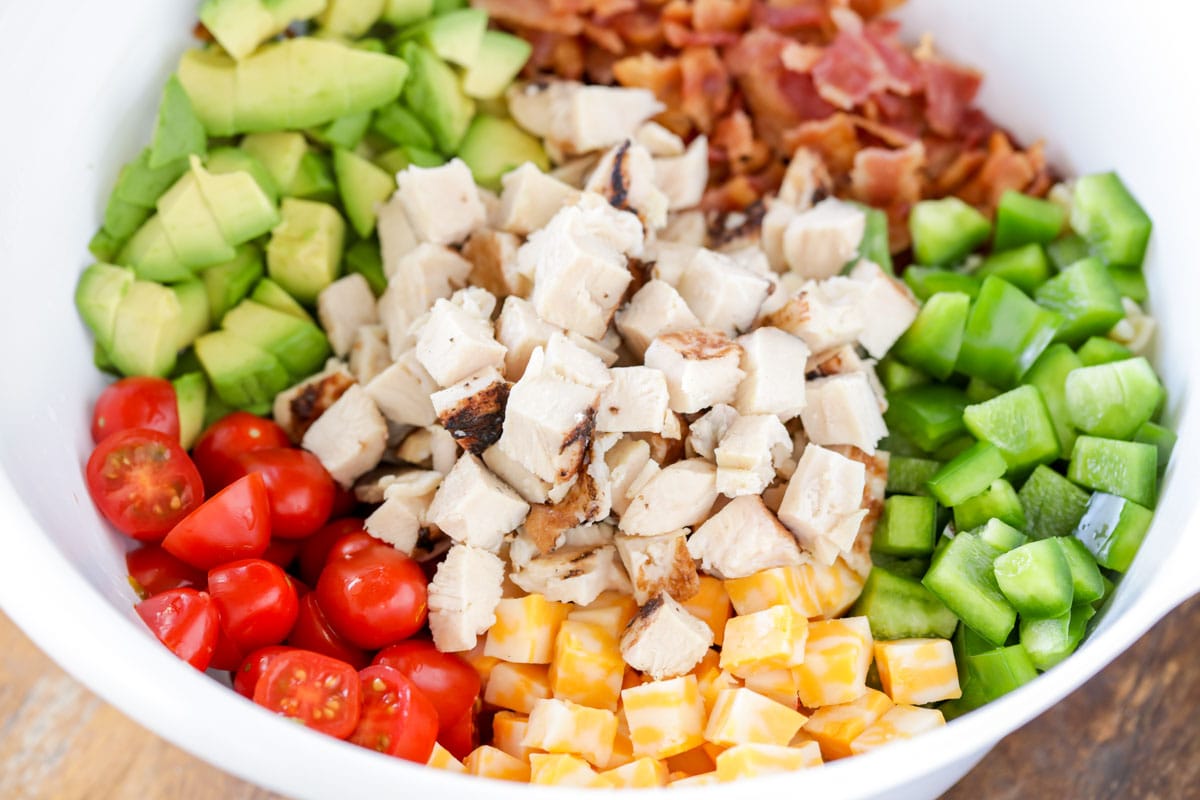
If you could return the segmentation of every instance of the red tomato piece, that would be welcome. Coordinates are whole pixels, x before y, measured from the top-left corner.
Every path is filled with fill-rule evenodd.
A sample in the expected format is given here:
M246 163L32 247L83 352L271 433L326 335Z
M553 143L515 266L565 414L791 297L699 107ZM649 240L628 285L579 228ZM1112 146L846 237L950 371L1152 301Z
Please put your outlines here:
M202 672L208 668L215 647L219 629L218 610L208 594L187 588L179 588L165 591L137 604L135 610L160 641L177 656Z
M272 645L252 652L237 668L233 674L233 689L249 699L253 699L255 689L260 678L273 658L281 653L289 652L296 649L281 645Z
M256 472L262 475L270 500L272 535L280 538L295 539L311 536L327 522L333 506L335 490L334 482L317 457L306 451L293 448L270 448L241 454L238 459L245 472Z
M374 537L364 531L359 531L351 533L336 541L329 549L325 559L325 564L335 561L344 560L361 552L378 547L395 551L392 547L381 540Z
M175 389L169 380L156 377L127 377L119 380L107 387L98 398L93 411L91 434L94 442L98 443L108 436L121 431L136 428L156 430L177 441L181 432Z
M265 552L270 540L269 505L266 487L260 475L251 473L223 489L178 523L163 540L163 547L177 557L198 568L208 569L243 558L257 558Z
M137 593L144 599L168 590L178 588L190 588L203 589L206 584L206 574L178 559L157 545L145 544L126 554L127 571Z
M368 653L345 640L330 625L317 602L315 593L307 593L300 598L297 620L287 640L287 645L316 652L348 662L357 668L365 667L371 661Z
M209 664L210 669L229 671L237 669L246 657L246 651L237 645L227 632L221 629L218 634L212 657Z
M301 543L298 567L299 576L311 585L315 585L326 562L330 550L336 542L351 533L364 531L363 520L355 518L343 518L329 523Z
M86 481L91 498L104 517L121 532L137 540L156 542L202 503L204 497L203 484L196 468L178 443L177 438L150 429L129 429L106 437L93 451L86 466Z
M439 651L433 643L426 639L412 639L383 648L374 658L372 664L391 666L406 675L437 708L439 719L453 724L472 709L481 687L479 675L471 665L458 655Z
M270 420L262 418L245 411L235 411L215 422L200 435L193 448L193 457L210 495L244 475L245 471L237 458L244 453L263 449L289 447L291 443L286 433L280 426Z
M449 723L440 725L438 735L438 742L456 758L461 761L478 746L479 740L474 707L470 707L460 718Z
M420 629L427 617L427 581L419 565L413 559L386 545L368 546L343 558L329 558L313 592L333 629L353 644L364 649L376 649L405 639Z
M361 683L355 669L345 662L310 651L294 650L276 655L270 661L257 683L253 698L254 702L274 712L299 721L313 729L341 739L348 737L356 729L360 714Z
M353 490L343 487L335 482L335 494L333 506L331 513L331 520L350 515L358 506L358 501Z
M428 761L437 738L438 716L434 706L409 679L397 670L386 666L372 666L360 671L362 702L360 720L349 741L361 746L389 755L424 764Z
M281 643L293 628L298 614L298 600L296 590L285 572L273 563L259 559L247 559L212 569L208 575L208 591L219 611L223 630L242 653Z
M301 541L272 539L261 557L265 560L269 561L286 570L295 560L299 552Z

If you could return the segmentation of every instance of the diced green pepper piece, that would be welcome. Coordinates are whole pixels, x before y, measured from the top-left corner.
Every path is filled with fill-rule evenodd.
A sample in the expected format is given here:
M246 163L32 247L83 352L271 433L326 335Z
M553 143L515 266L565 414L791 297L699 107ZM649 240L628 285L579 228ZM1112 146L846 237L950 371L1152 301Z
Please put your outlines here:
M1108 270L1110 279L1122 297L1127 297L1139 303L1145 302L1148 298L1149 294L1143 271L1139 268L1122 268L1109 266Z
M996 550L973 533L959 533L937 554L921 583L936 596L970 628L992 644L1003 645L1016 623L1016 611L1001 592L994 573L993 563L998 554Z
M1119 343L1106 338L1093 336L1086 341L1078 350L1077 354L1083 366L1093 366L1115 362L1133 358L1134 354L1130 350Z
M936 267L928 267L913 265L904 270L902 277L917 298L924 302L937 293L961 292L973 299L977 296L982 282L980 278L973 275Z
M912 209L909 219L909 226L912 238L914 256L918 264L939 266L957 263L987 240L992 227L985 215L955 196L941 199L920 201Z
M1037 388L1044 401L1060 445L1061 456L1069 459L1077 433L1071 421L1066 399L1066 382L1068 374L1084 365L1079 357L1065 344L1060 343L1049 346L1023 376L1022 381Z
M1012 646L1000 648L973 655L967 658L967 669L970 674L969 683L982 699L981 705L992 701L1016 689L1034 679L1037 674L1035 666L1021 643Z
M1049 279L1051 274L1051 264L1041 245L1034 243L994 253L986 258L975 274L983 278L994 275L1003 279L1030 295Z
M953 508L955 527L959 530L971 530L986 524L991 519L997 519L1017 528L1024 528L1026 523L1025 514L1016 492L1009 482L999 478L981 493L963 501Z
M914 495L924 495L928 493L925 487L927 482L940 468L943 464L934 460L893 454L889 460L887 491L891 493Z
M950 638L954 634L959 619L932 593L919 582L876 566L871 571L851 614L868 618L873 637L877 640L890 640L908 638Z
M887 216L882 210L868 207L864 207L866 217L864 231L858 250L858 256L874 263L881 267L888 275L895 275L890 251L889 236L889 224Z
M973 532L999 553L1006 553L1029 542L1029 537L1014 527L998 519L989 519L982 527Z
M1002 394L1002 391L988 383L978 378L971 378L968 382L965 391L966 396L970 404L977 404L985 402L994 398Z
M1097 613L1096 608L1093 604L1078 604L1072 607L1069 631L1070 637L1076 647L1080 644L1085 637L1088 623Z
M1021 618L1019 626L1019 638L1030 659L1036 668L1043 671L1047 670L1059 663L1074 651L1078 643L1072 643L1070 633L1072 611L1068 611L1055 617L1038 619Z
M1065 210L1055 203L1008 190L1003 193L997 206L995 230L992 246L996 252L1030 243L1046 244L1055 240L1062 231L1066 220Z
M872 552L872 563L896 575L908 578L919 583L929 566L931 558L903 558Z
M1036 360L1053 339L1061 321L1059 315L1038 305L1018 289L1000 278L992 276L985 279L967 320L957 366L958 370L970 376L980 378L1001 388L1011 387Z
M977 439L994 444L1002 453L1010 474L1022 476L1039 463L1050 463L1058 457L1060 450L1052 419L1037 387L1024 385L982 403L968 406L963 411L964 424Z
M1046 251L1054 267L1060 271L1084 258L1089 257L1089 251L1087 243L1084 239L1076 234L1070 233L1046 245Z
M1119 267L1139 267L1143 262L1152 228L1152 221L1114 171L1080 177L1075 184L1071 214L1071 227L1088 242L1090 249L1107 264Z
M1036 619L1055 617L1070 611L1073 595L1073 582L1070 567L1060 546L1054 540L1037 540L1023 545L997 557L994 563L996 578L1002 592L1022 617Z
M901 433L927 452L932 452L967 431L961 417L967 404L965 395L954 387L943 385L927 385L913 388L891 394L885 418L890 430Z
M1145 422L1133 436L1133 441L1154 445L1158 451L1158 472L1163 472L1168 464L1178 436L1172 431L1154 422Z
M358 241L347 250L344 257L347 272L361 274L367 281L372 291L377 297L381 296L387 287L387 280L383 268L379 242L372 238Z
M1120 572L1127 572L1149 528L1153 514L1149 509L1138 503L1117 495L1098 492L1090 499L1087 510L1073 534L1088 550L1102 567Z
M900 359L927 372L940 380L944 380L953 372L962 342L964 329L970 306L970 296L960 292L939 292L928 299L909 328L896 343L894 352Z
M1073 586L1073 604L1077 605L1094 602L1104 596L1105 588L1102 575L1096 560L1081 540L1069 535L1049 539L1061 548L1071 570Z
M1046 465L1039 465L1032 473L1018 492L1018 497L1024 510L1027 523L1025 527L1035 539L1068 536L1075 529L1086 510L1089 494Z
M1110 330L1125 314L1120 295L1104 265L1097 259L1088 257L1066 268L1057 276L1040 286L1035 293L1035 299L1042 305L1059 313L1064 319L1056 338L1061 341L1076 345L1090 336L1103 334Z
M964 452L976 443L975 438L967 433L963 433L938 448L930 455L936 460L944 462L951 460Z
M1003 476L1007 468L1003 455L998 448L987 442L980 441L941 467L927 484L930 493L945 506L952 507L988 488L992 482Z
M931 377L920 370L903 363L889 355L880 361L877 367L877 372L881 381L888 392L895 392L930 383Z
M1069 374L1066 381L1066 395L1067 405L1073 425L1084 433L1112 439L1130 439L1144 423L1148 422L1165 396L1165 392L1153 369L1144 357L1130 359L1077 369Z
M1153 507L1155 501L1157 470L1157 448L1147 444L1087 436L1079 436L1068 468L1068 477L1077 484L1098 491L1119 495L1146 507Z
M924 496L902 495L893 495L885 499L882 513L876 527L871 550L886 554L905 557L932 554L937 533L937 504L932 498Z

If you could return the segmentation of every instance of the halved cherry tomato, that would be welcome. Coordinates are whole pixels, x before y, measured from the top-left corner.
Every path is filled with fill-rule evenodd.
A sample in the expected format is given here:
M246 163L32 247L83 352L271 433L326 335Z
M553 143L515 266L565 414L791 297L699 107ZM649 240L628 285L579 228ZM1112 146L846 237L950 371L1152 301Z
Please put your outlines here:
M176 558L158 545L145 544L126 554L127 571L136 591L143 599L171 589L180 588L192 588L203 589L206 584L206 574Z
M286 638L296 622L298 607L297 593L288 576L276 565L261 559L246 559L215 568L208 573L208 591L219 611L222 629L242 654L270 645L279 644Z
M302 596L299 601L299 610L296 622L286 642L290 646L317 652L344 661L358 668L366 667L370 661L368 653L348 642L332 628L317 602L315 593L309 593Z
M180 521L200 505L204 498L203 484L196 468L178 443L177 438L149 429L129 429L106 437L93 451L86 466L86 482L93 501L104 517L121 532L140 541L158 541Z
M336 541L329 549L325 559L326 564L332 561L339 561L376 547L395 551L391 546L381 540L374 537L364 531L355 531Z
M178 441L180 433L180 424L175 389L169 380L155 377L127 377L119 380L107 387L98 398L93 411L91 434L94 442L98 443L108 436L121 431L136 428L156 430Z
M428 761L437 737L438 717L435 707L407 677L397 670L386 666L372 666L360 671L362 701L360 720L350 739L353 743L389 755L424 764Z
M233 673L232 684L235 691L249 699L253 699L255 689L260 678L273 658L281 653L290 652L296 648L280 645L273 645L253 651L237 668Z
M284 539L304 538L316 532L328 519L333 506L335 489L334 482L317 457L306 451L294 448L271 448L244 453L237 457L245 472L257 472L263 476L270 500L272 535Z
M235 411L215 422L203 432L193 447L193 457L210 495L246 474L238 459L241 454L257 450L292 446L290 440L282 428L274 422L243 411Z
M264 560L269 561L286 570L295 560L299 551L301 542L297 540L288 540L272 539L267 548L261 556Z
M473 705L461 717L446 724L439 724L438 742L447 750L458 759L462 760L479 745L479 741L475 709Z
M306 650L292 650L278 655L269 662L256 686L253 698L254 702L284 716L298 720L309 727L337 738L346 738L356 729L360 715L361 681L353 667L345 662Z
M301 543L298 567L299 576L311 585L315 585L326 562L329 551L336 542L351 533L364 531L363 520L355 518L342 518L329 523Z
M257 558L265 552L270 540L268 496L262 476L252 473L229 485L182 520L169 532L163 541L163 547L177 557L198 568L208 569L243 558Z
M349 515L356 509L359 503L357 498L352 490L346 488L335 482L335 494L333 506L331 513L331 519L335 519Z
M365 649L375 649L408 638L423 625L427 616L427 581L417 562L387 545L368 546L343 558L329 558L313 592L332 627L350 642Z
M431 641L424 639L411 639L384 648L375 657L372 664L393 667L406 675L437 708L439 719L454 723L471 710L480 691L481 682L478 674L471 665L458 655L440 652Z
M219 628L218 610L208 594L191 589L181 588L165 591L137 604L135 610L161 642L180 658L201 671L208 668L217 639Z

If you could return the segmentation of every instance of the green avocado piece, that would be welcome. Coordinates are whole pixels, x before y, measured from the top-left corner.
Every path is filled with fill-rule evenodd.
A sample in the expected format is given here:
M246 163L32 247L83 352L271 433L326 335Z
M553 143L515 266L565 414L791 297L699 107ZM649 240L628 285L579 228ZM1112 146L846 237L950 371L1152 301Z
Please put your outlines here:
M178 339L176 350L180 351L189 346L199 336L211 329L211 316L205 284L199 278L171 285L169 288L175 293L181 309L181 316L177 331Z
M126 241L144 224L154 209L127 202L114 193L107 202L104 214L103 229L117 240Z
M188 172L158 200L158 218L166 238L180 263L187 267L194 269L231 260L237 252L227 240L205 196L197 171Z
M263 256L259 248L249 244L245 244L237 248L237 254L234 259L226 263L206 268L200 274L207 293L210 311L214 324L219 324L226 312L247 296L251 289L264 274Z
M211 174L202 167L198 158L192 156L192 173L196 178L203 198L228 246L236 246L267 233L279 223L279 213L275 205L263 191L249 172L239 171L222 174Z
M396 27L412 24L430 16L434 11L435 0L386 0L382 15L383 20Z
M408 65L392 56L354 48L334 40L301 37L268 44L240 62L210 51L192 50L184 53L177 73L209 135L228 136L240 133L314 128L351 114L370 110L398 98L408 73Z
M243 340L259 347L275 356L285 367L293 380L297 382L320 369L331 354L328 342L323 332L315 324L301 320L289 314L251 300L245 300L227 313L222 323L222 329L234 334Z
M334 202L337 198L337 189L330 159L322 153L309 151L302 157L297 175L290 188L285 194L289 196L329 203Z
M274 355L228 331L222 330L208 333L196 340L194 349L216 393L223 402L237 409L271 402L276 394L286 388L290 382L289 374L283 365Z
M338 149L334 151L334 168L343 206L353 228L360 237L368 237L375 230L377 205L386 201L396 191L396 182L393 176L374 164L348 150Z
M96 368L102 372L112 375L120 378L120 374L107 352L98 341L93 341L93 363Z
M374 164L392 176L412 166L430 168L440 166L446 162L446 158L434 151L411 146L403 146L390 149L376 156Z
M153 169L163 168L191 155L203 156L206 152L207 141L204 126L196 115L189 98L177 76L172 75L165 85L158 110L150 151L148 166Z
M459 9L464 8L468 5L468 0L433 0L433 5L432 14L437 15L446 14Z
M474 118L457 154L470 168L476 182L485 188L496 190L500 189L500 180L503 175L526 162L531 162L542 171L549 170L549 160L539 140L523 130L510 120L484 115L479 115Z
M214 175L223 175L238 172L245 172L251 176L271 205L278 205L280 191L272 174L260 160L241 148L226 146L211 150L204 162L205 169Z
M107 349L112 362L123 375L137 375L162 376L169 374L175 363L183 318L183 311L177 295L171 288L149 281L135 280L118 303L111 343Z
M372 129L396 146L413 146L429 150L433 149L434 145L433 137L414 113L399 103L394 103L385 106L376 111Z
M116 259L118 264L133 268L139 279L166 282L184 280L191 277L193 273L179 258L167 237L160 215L152 215L125 244L119 252Z
M124 243L114 237L101 226L89 241L88 250L99 262L114 262Z
M533 47L524 39L504 32L491 30L484 32L475 61L467 69L463 78L463 91L470 97L481 99L491 99L501 96L527 62Z
M200 20L223 48L236 59L240 60L251 54L263 41L282 32L294 21L310 19L323 11L327 0L206 0L200 8Z
M124 166L119 174L113 191L113 195L128 203L151 209L155 207L158 199L187 171L189 164L186 157L155 167L151 166L151 148L144 148L135 159Z
M314 323L313 318L309 312L278 284L269 278L264 277L258 283L250 294L251 300L291 315L299 319Z
M401 39L414 39L430 49L443 60L469 69L476 63L487 26L488 18L487 12L480 9L463 8L435 16L401 33Z
M475 113L475 102L463 93L459 78L454 69L429 50L413 42L407 42L402 49L402 56L411 68L412 74L405 88L405 101L431 132L439 151L448 154L456 153Z
M74 295L75 304L81 317L91 330L97 343L105 350L111 347L119 304L135 280L133 270L99 262L88 267L81 273Z
M280 193L289 194L300 168L302 159L308 151L308 144L303 134L297 132L277 131L273 132L248 134L241 141L240 148L255 158L267 169Z
M305 305L313 305L319 292L338 277L345 236L345 224L337 210L329 204L294 198L286 198L282 205L282 222L274 229L267 247L267 263L269 276L294 298Z
M321 28L329 33L353 39L363 36L381 18L388 0L328 0L325 10L317 16L317 23Z
M367 281L374 295L378 298L383 294L387 287L387 279L383 269L381 252L379 242L373 237L360 240L347 249L344 258L347 273L357 273L362 275Z
M327 146L353 149L358 146L366 134L371 125L372 111L363 111L338 118L322 128L317 129L310 132L313 137Z
M207 380L202 372L190 372L176 378L172 381L175 392L180 425L180 444L186 450L190 449L203 429L208 388Z

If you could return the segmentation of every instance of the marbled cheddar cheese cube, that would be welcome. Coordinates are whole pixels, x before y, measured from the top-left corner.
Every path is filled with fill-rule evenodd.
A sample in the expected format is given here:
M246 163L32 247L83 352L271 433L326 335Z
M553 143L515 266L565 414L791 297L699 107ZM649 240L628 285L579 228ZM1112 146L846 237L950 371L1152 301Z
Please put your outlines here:
M568 754L535 754L530 755L531 774L529 783L538 785L565 786L591 788L604 788L609 785L608 780L599 775L584 759Z
M951 641L939 638L889 640L875 643L874 650L876 664L883 689L896 704L921 705L961 697L955 658Z
M789 606L773 606L761 611L731 618L726 625L720 660L721 667L740 677L759 671L790 668L804 662L808 632L808 619Z
M699 592L681 605L690 613L706 623L713 632L715 646L722 646L725 625L732 613L731 603L722 581L711 576L701 575Z
M528 716L510 711L500 711L494 715L492 725L493 736L492 744L515 758L527 760L531 753L538 752L536 748L525 747L523 741L528 725Z
M484 745L478 747L465 757L464 763L467 772L473 775L517 782L528 782L530 778L530 767L528 762L523 759L517 758L493 746Z
M713 771L715 767L715 762L705 749L701 746L670 757L666 759L666 764L671 774L678 774L697 775Z
M687 788L708 786L715 785L720 782L716 772L713 771L697 775L683 776L676 778L672 778L669 787Z
M637 612L639 606L631 595L611 591L603 593L587 606L574 608L567 614L567 620L598 624L604 627L618 640L629 622Z
M483 654L486 641L486 637L482 637L478 642L476 646L470 650L458 654L472 666L479 676L481 684L481 690L486 687L492 669L499 663L500 659Z
M708 742L730 746L749 743L788 745L807 719L794 709L774 701L745 688L733 688L720 692L713 707L704 732L704 737Z
M466 773L466 767L446 749L439 744L435 743L431 754L427 762L428 766L453 772Z
M484 654L511 663L534 664L549 664L552 659L554 642L559 626L571 608L570 604L550 601L540 594L534 593L517 598L506 598L501 600L495 610L496 621L488 631Z
M817 742L826 761L851 756L850 743L885 714L894 704L885 693L868 687L863 695L848 703L824 706L815 711L802 730Z
M611 757L618 725L615 713L606 710L591 708L568 701L556 699L543 699L536 702L529 716L527 728L522 743L526 747L539 749L551 753L564 753L578 755L594 765L602 766L607 764Z
M607 763L603 765L603 769L613 769L629 763L634 760L632 744L627 728L623 723L623 717L618 716L618 729L614 739L612 753Z
M723 585L738 615L745 615L764 610L772 606L781 605L789 606L807 618L821 616L822 607L816 594L807 565L777 567L761 571L744 578L726 580Z
M614 788L653 788L667 785L669 772L666 764L659 760L647 757L641 757L622 766L602 772L601 776L609 781L609 785Z
M865 583L865 578L849 567L845 560L839 557L832 565L807 564L800 567L812 592L820 607L820 614L814 615L826 619L830 619L838 617L850 608L858 598Z
M537 700L552 697L547 668L541 665L517 664L501 662L492 669L483 699L492 705L526 714L530 712Z
M741 686L741 680L719 666L719 653L711 649L699 665L694 669L692 674L696 675L700 692L704 702L706 712L710 713L718 695L724 690Z
M743 682L746 688L774 701L790 707L795 707L798 702L798 691L799 681L796 675L795 667L791 669L767 670L747 675Z
M865 616L813 622L809 626L809 634L803 663L795 668L801 705L812 708L849 702L861 696L866 690L866 677L872 658L873 639Z
M625 667L617 637L606 625L569 618L561 624L556 637L553 657L548 674L551 690L554 697L593 707L615 712L618 708Z
M815 743L810 742L798 747L792 747L762 744L740 744L726 750L717 757L716 768L718 779L722 782L814 767L822 764L819 748Z
M944 718L941 711L906 705L896 705L889 710L878 720L850 743L850 752L856 755L876 749L896 740L907 739L945 724Z
M630 732L634 755L640 757L665 758L691 749L702 744L705 719L705 710L695 676L690 674L666 680L650 682L641 686L629 688L622 691L623 708Z

